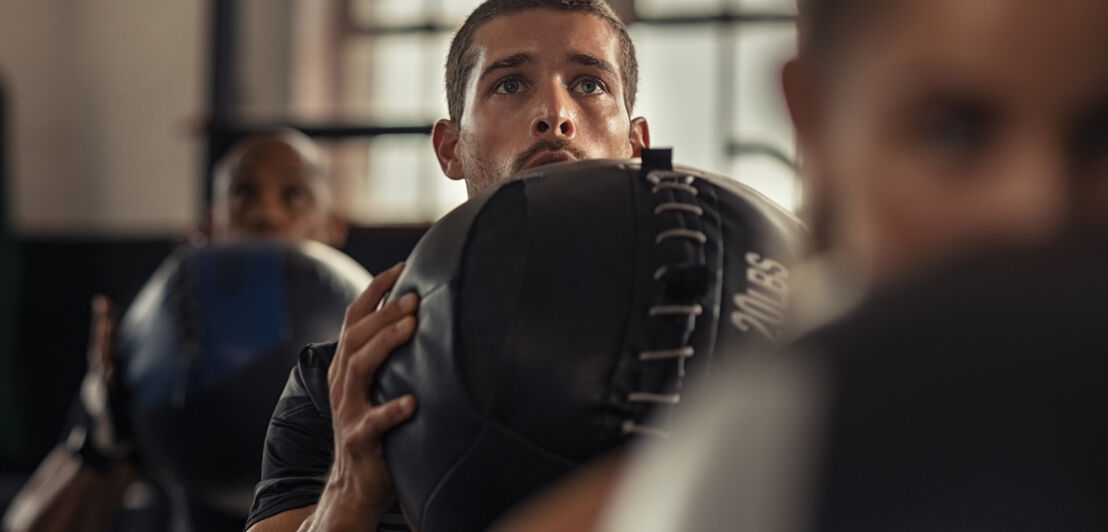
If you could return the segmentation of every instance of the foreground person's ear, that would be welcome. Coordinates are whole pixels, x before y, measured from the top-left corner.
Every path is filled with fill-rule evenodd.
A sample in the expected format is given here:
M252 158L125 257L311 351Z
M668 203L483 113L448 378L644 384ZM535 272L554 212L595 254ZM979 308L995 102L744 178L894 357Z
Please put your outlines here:
M644 117L637 117L631 120L630 139L630 143L632 150L631 158L640 157L642 150L650 147L650 134L648 122Z
M460 180L464 178L464 174L460 158L458 154L458 143L460 135L458 125L451 120L441 119L434 126L432 133L432 141L435 153L444 174L451 179Z

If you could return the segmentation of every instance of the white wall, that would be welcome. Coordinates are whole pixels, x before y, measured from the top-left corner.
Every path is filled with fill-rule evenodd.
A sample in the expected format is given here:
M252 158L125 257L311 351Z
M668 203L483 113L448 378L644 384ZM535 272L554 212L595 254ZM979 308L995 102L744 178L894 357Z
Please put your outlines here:
M191 227L199 218L202 184L198 177L203 163L203 141L191 131L202 119L205 106L208 2L195 0L0 0L0 74L6 82L13 121L8 125L11 139L10 207L17 230L25 234L105 235L146 235L178 233Z

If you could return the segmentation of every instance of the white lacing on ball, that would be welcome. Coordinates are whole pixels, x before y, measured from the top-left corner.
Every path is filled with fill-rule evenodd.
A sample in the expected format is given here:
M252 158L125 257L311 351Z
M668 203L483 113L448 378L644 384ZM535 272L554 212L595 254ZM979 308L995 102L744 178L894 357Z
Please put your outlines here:
M651 184L659 184L664 182L673 183L682 183L680 184L690 185L695 182L696 176L684 174L671 175L664 175L665 171L652 171L645 177Z
M664 276L668 273L668 266L660 266L655 272L653 276L653 280L657 282L657 281L661 281Z
M698 316L703 313L703 307L698 304L694 305L660 305L654 306L649 309L649 317L681 315Z
M703 209L696 205L678 202L668 202L658 205L654 210L654 214L657 215L667 212L676 211L681 211L688 212L697 216L703 216Z
M647 403L673 405L678 404L681 398L680 394L660 394L644 392L633 392L628 395L627 400L634 403Z
M178 273L173 280L174 286L170 292L168 302L172 307L180 328L179 353L180 359L176 361L170 385L170 402L175 407L184 407L189 397L189 378L193 366L199 362L203 356L206 329L203 324L200 303L196 294L200 291L196 277L200 258L194 252L192 255L182 258L178 264Z
M673 182L660 182L652 188L652 194L656 194L664 190L680 190L688 193L695 197L699 194L699 191L694 187L688 184Z
M653 427L637 424L630 420L623 421L622 428L623 432L629 434L638 434L665 439L670 437L669 431L664 430Z
M655 240L658 244L671 239L688 239L697 241L701 244L705 244L709 238L701 231L685 229L669 229L658 234Z
M676 359L683 359L692 358L695 354L694 348L690 346L680 347L682 348L672 349L644 351L639 353L639 361L669 360Z
M700 191L696 188L697 176L662 170L648 172L646 179L653 185L652 191L657 203L652 211L655 216L666 215L658 220L663 230L656 235L655 243L660 245L669 241L683 241L681 247L673 247L671 252L678 252L696 262L697 255L703 256L703 246L708 243L708 236L701 229L700 219L705 213L705 209L696 202ZM705 311L700 304L678 304L686 301L666 302L667 292L663 289L660 303L649 308L648 315L652 318L663 319L684 318L682 344L689 342L698 317ZM690 344L638 351L638 361L648 364L676 363L676 373L675 392L680 392L685 374L685 361L695 356L695 349ZM631 403L654 405L658 407L673 407L681 401L680 393L662 393L657 390L643 391L630 392L626 400ZM661 428L636 423L632 418L622 424L624 433L666 438L670 433ZM673 268L679 265L683 268L688 265L671 256L670 263L661 265L653 272L653 281L664 286ZM654 366L655 371L662 370L663 366Z

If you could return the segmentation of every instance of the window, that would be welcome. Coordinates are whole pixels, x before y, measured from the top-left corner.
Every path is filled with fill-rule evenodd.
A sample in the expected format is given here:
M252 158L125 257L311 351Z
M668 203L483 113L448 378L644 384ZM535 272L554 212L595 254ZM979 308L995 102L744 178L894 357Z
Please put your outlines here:
M676 162L739 179L787 208L795 209L801 197L794 167L794 138L779 88L780 67L795 52L794 0L624 0L621 7L634 6L631 30L639 55L641 82L636 113L650 120L654 146L674 146ZM244 116L296 121L428 127L446 114L443 67L452 32L481 0L285 0L291 23L288 105L283 113L271 105L244 105ZM327 143L345 210L356 222L367 224L431 222L465 199L465 186L442 176L426 135L406 134L343 139ZM273 19L273 0L246 1ZM255 62L265 62L263 53Z

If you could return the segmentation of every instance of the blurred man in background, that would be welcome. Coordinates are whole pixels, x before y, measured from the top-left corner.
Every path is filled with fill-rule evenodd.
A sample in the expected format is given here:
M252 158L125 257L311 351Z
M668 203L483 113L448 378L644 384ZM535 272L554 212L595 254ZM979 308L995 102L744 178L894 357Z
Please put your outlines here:
M124 491L141 473L135 456L142 453L131 441L126 401L127 390L123 388L114 340L116 321L110 300L100 295L93 300L87 372L73 410L71 424L60 444L48 455L8 509L3 521L5 531L102 530L118 512ZM347 228L345 220L334 211L334 197L324 169L321 150L311 139L296 130L280 130L247 137L234 146L215 168L213 193L208 234L213 244L249 239L315 240L338 247L344 241ZM235 516L225 529L241 529L242 516Z
M310 138L294 129L249 137L234 146L215 168L210 226L211 238L216 242L248 238L312 239L339 248L346 238L347 226L345 219L335 212L335 198L324 168L321 150Z

